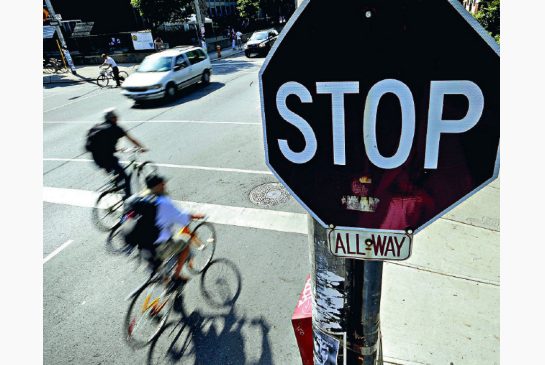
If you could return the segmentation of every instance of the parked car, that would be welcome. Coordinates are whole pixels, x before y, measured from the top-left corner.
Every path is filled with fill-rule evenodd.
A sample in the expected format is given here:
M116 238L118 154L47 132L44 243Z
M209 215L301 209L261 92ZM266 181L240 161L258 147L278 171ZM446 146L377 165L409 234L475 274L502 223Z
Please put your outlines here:
M140 101L163 98L173 98L178 90L198 82L205 84L209 84L212 71L211 63L207 53L203 51L201 47L187 46L181 46L166 50L147 56L137 68L122 84L122 94L136 101Z
M244 46L244 49L246 57L250 57L254 54L259 55L265 55L269 52L272 47L278 36L278 32L274 29L265 30L254 32L248 41Z

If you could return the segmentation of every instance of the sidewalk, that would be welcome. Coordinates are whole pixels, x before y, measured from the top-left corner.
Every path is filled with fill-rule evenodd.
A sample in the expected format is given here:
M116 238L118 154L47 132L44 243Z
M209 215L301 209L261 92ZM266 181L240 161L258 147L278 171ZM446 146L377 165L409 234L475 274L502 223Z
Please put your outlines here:
M99 74L98 65L83 65L81 66L76 66L77 74L75 75L70 72L59 74L43 74L43 84L70 83L92 82L94 83ZM221 50L222 58L223 59L243 54L243 50L233 50L229 48ZM137 64L130 64L126 63L124 64L118 63L120 71L125 71L130 74L133 72ZM216 52L208 52L211 62L219 62Z

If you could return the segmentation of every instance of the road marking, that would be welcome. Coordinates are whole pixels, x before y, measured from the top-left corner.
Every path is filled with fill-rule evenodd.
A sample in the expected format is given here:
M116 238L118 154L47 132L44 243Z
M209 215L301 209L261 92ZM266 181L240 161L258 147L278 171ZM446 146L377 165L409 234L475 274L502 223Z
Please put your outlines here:
M65 248L70 245L73 241L74 240L69 240L56 249L45 258L43 260L43 265L46 263L60 252Z
M159 120L137 121L126 121L122 120L120 124L131 123L170 123L189 124L193 123L194 124L215 124L238 125L252 125L261 126L261 123L254 123L232 122L206 121L186 120ZM44 121L43 124L93 124L97 123L97 121Z
M155 166L168 168L185 169L190 169L210 171L225 172L230 172L251 174L272 175L272 172L269 171L253 170L240 169L230 168L208 167L204 166L184 165L168 164L158 163L154 163ZM44 158L43 161L66 162L80 162L91 163L95 161L88 159L80 159L58 158ZM120 162L127 165L130 161L128 161L121 160Z
M104 92L99 92L94 94L83 97L64 104L47 110L43 111L43 113L47 113L64 107L68 106L81 101L84 100L88 99L95 96L101 95Z
M179 208L183 208L190 211L203 213L207 215L209 221L218 224L277 231L291 233L307 234L307 214L252 208L229 206L214 204L180 201L175 200L174 202ZM93 207L98 196L97 192L84 190L48 187L43 187L43 201L50 203L68 205L89 208Z

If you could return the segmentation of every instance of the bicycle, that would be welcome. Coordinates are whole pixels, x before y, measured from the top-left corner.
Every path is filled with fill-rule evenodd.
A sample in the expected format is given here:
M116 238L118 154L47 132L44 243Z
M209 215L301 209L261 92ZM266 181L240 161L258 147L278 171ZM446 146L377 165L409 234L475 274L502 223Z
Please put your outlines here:
M183 240L179 241L168 241L168 253L157 270L153 272L148 280L130 294L125 300L131 300L123 325L124 337L129 346L135 349L143 348L156 339L165 325L173 307L174 303L181 292L180 284L170 279L181 272L184 265L190 274L198 275L206 270L213 258L216 242L216 235L214 226L206 221L195 221L178 231L177 235ZM193 253L181 262L181 255L188 249ZM196 224L195 228L190 230L189 226ZM183 239L184 235L188 239Z
M95 224L99 230L107 232L112 230L119 222L121 218L124 199L123 193L124 187L124 183L119 184L117 181L117 175L112 175L109 181L97 189L99 195L92 210L92 217ZM128 174L130 180L136 179L137 189L141 190L145 188L145 177L151 173L156 173L157 168L152 161L138 162L138 154L143 152L140 148L129 148L118 152L130 153L128 165L123 168Z
M100 75L98 76L96 81L98 86L103 87L104 87L108 86L109 82L109 80L114 80L114 76L113 72L111 68L105 69L107 68L101 68L100 73ZM119 80L122 82L129 76L127 72L123 71L119 71Z
M47 60L43 59L43 72L46 73L64 73L68 72L68 69L64 66L63 62L55 58L50 58L46 61Z

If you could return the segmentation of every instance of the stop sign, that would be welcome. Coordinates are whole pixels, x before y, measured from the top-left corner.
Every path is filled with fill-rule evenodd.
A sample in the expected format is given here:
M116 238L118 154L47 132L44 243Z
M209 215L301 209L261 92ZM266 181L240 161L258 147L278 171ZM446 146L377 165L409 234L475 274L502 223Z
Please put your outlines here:
M269 54L260 72L260 85L266 159L268 167L315 219L323 225L367 230L418 231L497 177L499 166L499 46L456 0L348 0L338 3L307 0L297 9Z

